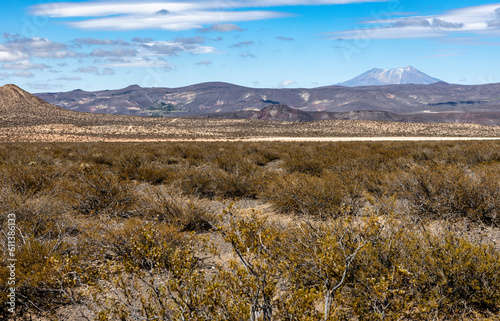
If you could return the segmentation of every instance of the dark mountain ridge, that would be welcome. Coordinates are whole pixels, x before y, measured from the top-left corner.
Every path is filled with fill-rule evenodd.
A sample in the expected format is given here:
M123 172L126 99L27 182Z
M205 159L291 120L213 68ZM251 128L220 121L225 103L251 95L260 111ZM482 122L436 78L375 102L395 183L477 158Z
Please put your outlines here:
M266 107L259 111L244 111L225 113L220 113L200 115L199 118L216 118L239 119L256 119L274 121L292 121L299 122L321 120L361 120L384 121L404 122L409 120L409 119L393 113L382 111L368 111L332 112L309 112L291 108L285 105L274 104Z
M368 112L378 111L396 114L409 121L417 117L420 121L433 122L444 119L448 122L459 122L465 118L473 122L491 125L500 125L500 84L470 85L458 85L439 82L427 85L417 85L413 84L357 87L330 86L308 89L304 88L282 89L251 88L220 82L211 82L176 88L143 88L136 85L121 89L90 92L79 90L60 93L41 93L36 95L52 104L71 110L98 113L169 117L186 116L195 116L211 114L228 115L241 112L254 116L253 112L260 111L270 104L283 105L305 112L331 112L338 113L363 111Z

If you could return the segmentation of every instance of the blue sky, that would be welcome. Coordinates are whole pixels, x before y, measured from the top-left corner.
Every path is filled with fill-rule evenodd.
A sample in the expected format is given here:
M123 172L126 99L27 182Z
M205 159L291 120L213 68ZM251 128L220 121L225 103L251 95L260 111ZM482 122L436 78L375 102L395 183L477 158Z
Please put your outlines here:
M330 85L345 81L373 68L395 68L410 65L432 76L450 83L473 84L500 82L500 2L478 0L430 1L400 0L241 0L135 1L80 1L19 0L2 3L0 13L0 85L14 83L31 92L116 89L135 84L145 87L178 87L208 81L222 81L250 87L286 88L300 87L307 88Z

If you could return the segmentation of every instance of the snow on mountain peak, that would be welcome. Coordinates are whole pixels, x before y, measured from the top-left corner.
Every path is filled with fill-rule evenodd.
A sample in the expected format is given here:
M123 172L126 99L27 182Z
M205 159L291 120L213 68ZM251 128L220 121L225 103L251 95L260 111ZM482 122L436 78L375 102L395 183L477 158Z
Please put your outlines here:
M397 84L429 84L441 81L439 79L431 77L424 73L419 71L411 66L408 66L391 69L381 69L375 68L356 77L348 81L339 84L339 85L352 87L359 86L384 85Z

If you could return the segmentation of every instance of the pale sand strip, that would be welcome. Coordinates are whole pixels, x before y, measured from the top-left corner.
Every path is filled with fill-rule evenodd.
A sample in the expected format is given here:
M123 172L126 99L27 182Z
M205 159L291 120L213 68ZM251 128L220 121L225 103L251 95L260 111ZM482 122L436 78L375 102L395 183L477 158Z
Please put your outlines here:
M134 139L112 138L98 139L95 141L110 142L380 142L429 141L473 141L500 140L500 137L427 137L421 136L423 137L259 137L247 138L207 139L203 138L189 139L178 138L166 139Z
M320 142L351 142L374 141L374 142L381 141L379 142L388 141L465 141L488 140L500 140L500 137L265 137L261 138L238 139L238 141L250 141L254 142L275 141L290 141L305 142L309 141Z

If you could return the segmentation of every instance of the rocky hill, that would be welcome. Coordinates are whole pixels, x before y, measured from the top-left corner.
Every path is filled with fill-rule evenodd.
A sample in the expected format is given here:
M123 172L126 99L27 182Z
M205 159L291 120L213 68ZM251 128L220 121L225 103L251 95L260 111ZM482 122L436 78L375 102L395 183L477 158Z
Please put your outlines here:
M24 90L13 84L8 84L0 87L0 127L19 126L30 126L52 124L70 124L83 126L88 125L97 125L126 124L134 120L135 117L120 115L99 115L92 113L77 112L53 105Z

